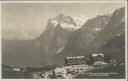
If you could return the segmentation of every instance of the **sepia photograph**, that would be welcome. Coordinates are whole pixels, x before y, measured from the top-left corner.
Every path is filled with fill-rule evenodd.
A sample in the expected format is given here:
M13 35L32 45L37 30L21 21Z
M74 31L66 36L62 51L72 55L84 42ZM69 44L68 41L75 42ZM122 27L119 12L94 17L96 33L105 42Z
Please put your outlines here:
M1 42L2 50L1 57L2 62L1 67L2 71L1 74L3 79L127 79L126 73L127 67L126 42L127 35L126 16L126 6L125 2L88 2L78 2L72 3L66 2L49 2L33 3L35 2L29 3L17 3L13 2L9 3L1 3L1 22L2 26L1 31L2 35L1 39L2 43Z

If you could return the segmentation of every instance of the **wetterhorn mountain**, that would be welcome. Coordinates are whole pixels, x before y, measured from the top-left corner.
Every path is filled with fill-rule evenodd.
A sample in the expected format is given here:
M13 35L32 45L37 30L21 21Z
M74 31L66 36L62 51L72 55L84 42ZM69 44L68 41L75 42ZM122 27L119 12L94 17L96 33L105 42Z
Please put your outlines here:
M67 44L67 40L72 32L76 31L86 22L87 18L85 20L85 17L81 17L84 19L82 19L79 17L64 16L63 14L59 14L61 15L56 16L58 17L50 18L48 21L45 31L41 34L39 38L37 38L37 43L39 43L38 45L43 49L40 49L44 51L43 52L49 56L52 56L59 53L64 49L66 44Z

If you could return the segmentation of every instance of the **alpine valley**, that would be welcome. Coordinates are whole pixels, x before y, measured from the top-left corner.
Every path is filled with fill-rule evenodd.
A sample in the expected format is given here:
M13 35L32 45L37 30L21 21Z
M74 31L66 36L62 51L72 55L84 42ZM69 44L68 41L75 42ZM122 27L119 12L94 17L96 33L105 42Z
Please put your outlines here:
M116 59L120 62L124 62L125 61L124 56L125 58L125 10L124 8L120 8L115 10L112 14L98 15L97 17L91 18L84 15L76 16L66 16L62 14L52 18L49 18L45 29L36 39L28 40L18 40L12 39L14 40L9 40L2 38L2 63L6 65L12 66L23 67L36 67L45 66L53 64L63 64L64 60L65 57L70 56L83 56L87 57L87 59L90 54L98 53L102 53L112 58Z

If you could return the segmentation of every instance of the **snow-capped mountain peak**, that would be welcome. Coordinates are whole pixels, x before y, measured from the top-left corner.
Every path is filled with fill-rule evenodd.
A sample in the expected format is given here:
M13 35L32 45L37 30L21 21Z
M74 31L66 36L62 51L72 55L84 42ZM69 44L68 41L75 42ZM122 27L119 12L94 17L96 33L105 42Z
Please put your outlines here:
M65 29L71 29L76 30L82 27L83 24L84 26L84 23L90 18L83 15L77 16L65 16L62 14L59 15L53 18L52 19L51 21L54 27L56 27L59 23L61 27Z

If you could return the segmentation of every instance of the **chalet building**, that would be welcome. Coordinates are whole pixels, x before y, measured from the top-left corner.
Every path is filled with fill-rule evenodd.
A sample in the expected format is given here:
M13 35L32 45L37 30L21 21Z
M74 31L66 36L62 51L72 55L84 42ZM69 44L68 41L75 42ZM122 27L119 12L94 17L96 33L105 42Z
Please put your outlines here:
M74 65L85 64L85 57L83 56L78 56L74 57L66 57L65 60L65 65Z
M102 54L92 54L93 60L94 60L93 63L94 61L93 65L103 65L107 63L105 62L104 61L105 56Z
M92 54L93 58L94 58L94 62L104 62L104 55L102 54Z
M16 71L20 71L20 68L14 68L11 70Z

